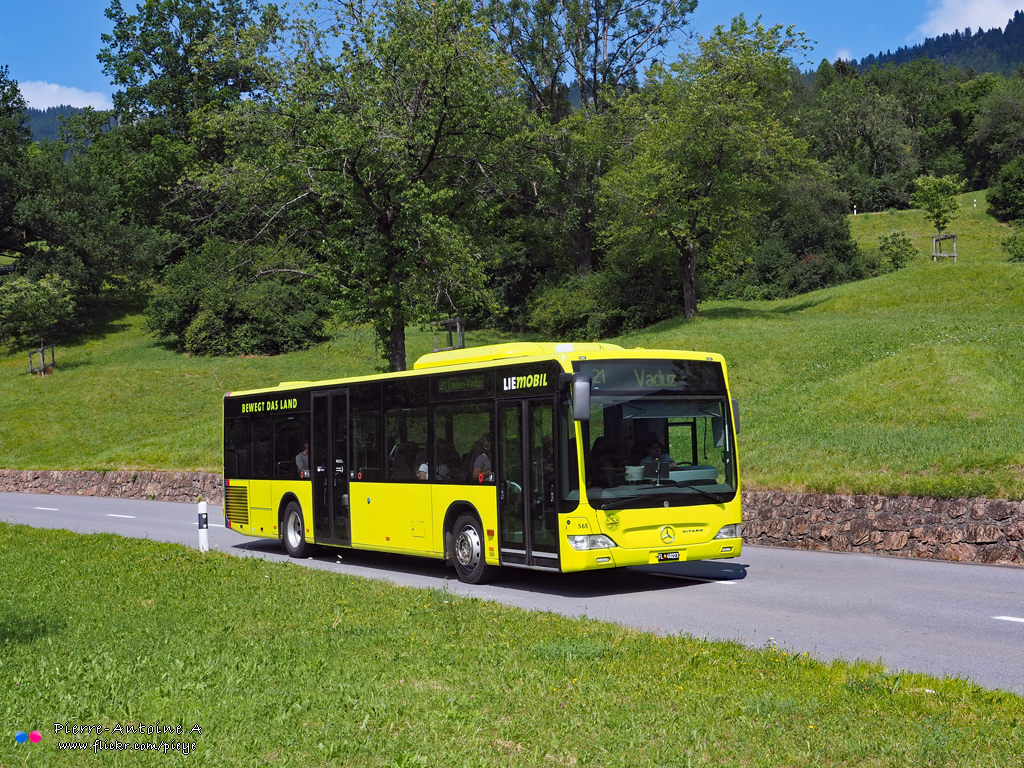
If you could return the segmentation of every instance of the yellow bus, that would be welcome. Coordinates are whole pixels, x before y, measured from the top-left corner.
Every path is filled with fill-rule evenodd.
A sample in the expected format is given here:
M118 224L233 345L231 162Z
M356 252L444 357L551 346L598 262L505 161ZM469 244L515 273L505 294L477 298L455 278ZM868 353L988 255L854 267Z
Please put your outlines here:
M499 566L565 572L740 556L742 543L736 405L730 396L725 362L719 354L622 348L611 344L512 343L428 354L416 361L413 371L316 382L286 382L274 388L228 393L224 399L225 525L243 535L279 539L292 557L305 557L315 544L422 556L445 560L465 583L484 582Z

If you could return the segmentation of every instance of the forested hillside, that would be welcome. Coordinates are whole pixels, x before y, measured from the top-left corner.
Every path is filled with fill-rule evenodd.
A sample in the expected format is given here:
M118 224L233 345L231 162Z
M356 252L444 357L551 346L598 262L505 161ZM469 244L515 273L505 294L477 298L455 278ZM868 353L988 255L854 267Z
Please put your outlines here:
M46 140L57 141L60 137L60 118L71 116L81 113L82 109L66 105L61 105L40 110L30 107L25 108L32 140L39 142Z
M898 270L905 264L905 235L895 230L878 252L857 248L847 214L908 208L923 189L974 190L990 187L994 212L1008 222L1024 216L1024 78L969 72L928 59L861 71L846 62L823 63L807 82L792 62L810 47L801 32L738 19L663 61L690 20L695 2L607 5L405 0L353 2L333 22L244 2L153 0L130 13L114 1L99 58L115 86L114 115L85 112L70 119L66 139L33 145L18 86L0 65L0 258L16 268L0 282L0 334L9 351L81 326L105 293L130 288L148 295L148 329L174 349L194 355L269 355L316 345L336 321L372 327L384 367L406 367L406 328L457 314L472 326L582 340L624 334L676 315L690 319L711 299L777 299Z
M998 73L1008 76L1015 74L1024 67L1024 12L1017 10L1004 28L994 28L984 31L980 28L973 30L969 27L926 40L921 44L867 56L860 61L859 68L864 70L877 65L894 64L898 65L923 58L929 58L965 71L972 70L977 73Z

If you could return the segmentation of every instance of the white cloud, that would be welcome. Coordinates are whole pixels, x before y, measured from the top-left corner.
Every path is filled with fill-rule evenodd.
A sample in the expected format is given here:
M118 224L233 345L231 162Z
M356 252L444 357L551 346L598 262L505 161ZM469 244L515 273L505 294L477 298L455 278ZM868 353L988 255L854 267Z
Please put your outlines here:
M113 105L109 95L98 92L87 92L80 89L39 81L28 81L18 83L19 90L29 106L38 109L44 109L55 106L66 105L77 107L91 107L102 110L111 109Z
M987 30L995 27L1004 28L1016 10L1024 9L1024 4L1019 0L930 0L929 4L931 8L926 19L915 31L914 39L939 36L969 27L976 33L978 29Z

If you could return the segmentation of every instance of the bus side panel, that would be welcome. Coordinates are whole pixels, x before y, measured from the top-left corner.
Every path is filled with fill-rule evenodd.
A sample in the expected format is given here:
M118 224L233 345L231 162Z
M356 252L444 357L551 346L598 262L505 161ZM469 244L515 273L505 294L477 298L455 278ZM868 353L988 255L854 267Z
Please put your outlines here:
M270 481L262 480L241 480L231 479L226 489L225 507L229 528L236 532L251 536L269 538L277 536L277 517L270 514L269 506L271 493Z
M430 532L434 529L429 484L401 483L354 483L350 485L352 546L358 548L426 555L440 557L442 552L434 549Z
M248 484L249 488L249 508L251 533L256 536L267 537L277 535L277 508L273 498L271 480L250 480Z
M432 500L435 525L431 531L432 545L439 554L444 552L444 532L443 528L447 511L455 504L467 504L473 507L479 514L484 533L485 561L496 566L499 562L497 536L498 525L497 518L497 488L493 485L457 485L437 484L432 487Z

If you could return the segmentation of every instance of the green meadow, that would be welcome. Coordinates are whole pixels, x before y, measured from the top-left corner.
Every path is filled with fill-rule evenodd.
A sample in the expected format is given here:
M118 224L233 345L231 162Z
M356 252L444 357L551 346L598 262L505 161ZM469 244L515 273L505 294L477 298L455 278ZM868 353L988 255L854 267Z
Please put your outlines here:
M931 261L931 227L920 210L851 216L853 232L864 250L876 249L879 238L897 227L909 231L920 253L910 265L894 273L777 302L708 302L694 321L672 320L613 341L625 346L712 350L726 355L734 395L740 399L742 472L745 488L838 492L1024 498L1024 431L1016 426L1024 399L1024 265L1009 262L999 247L1008 229L988 216L983 192L961 196L961 210L948 229L958 235L958 260ZM74 339L57 347L57 374L43 379L29 375L27 353L1 350L0 375L4 417L0 423L0 466L29 469L114 469L219 470L219 407L224 391L373 372L380 365L369 328L338 328L332 340L309 351L270 358L185 358L145 333L140 299L126 296ZM409 362L432 348L428 331L409 329ZM493 332L469 332L468 343L475 346L514 338Z
M1024 699L952 679L938 680L914 674L889 674L877 663L822 662L775 647L753 648L680 636L660 636L598 621L527 611L454 595L446 589L419 590L281 563L190 550L174 545L0 524L0 691L0 719L9 729L0 742L0 766L146 765L411 767L570 766L642 767L727 765L749 768L856 766L1024 766ZM103 742L189 744L190 754L94 750L96 736L55 733L57 725L104 727ZM128 724L182 728L182 735L121 735ZM14 731L40 731L39 743L16 744ZM86 755L58 746L76 742L86 745Z

